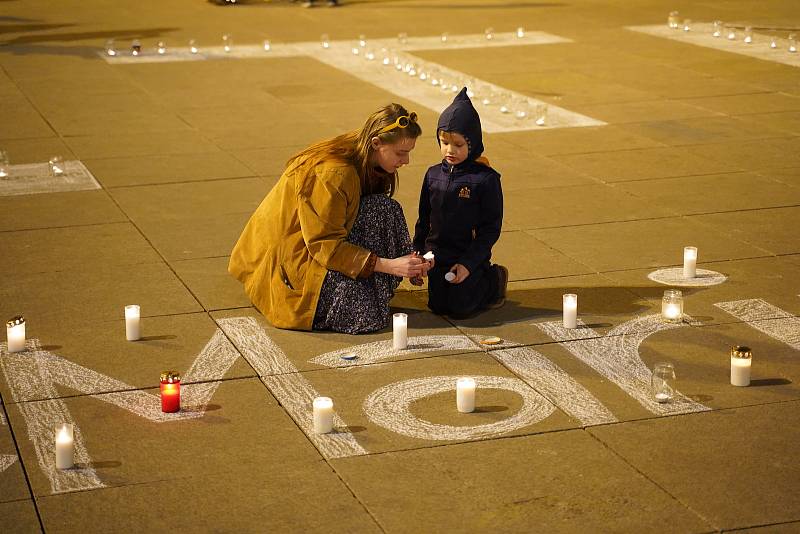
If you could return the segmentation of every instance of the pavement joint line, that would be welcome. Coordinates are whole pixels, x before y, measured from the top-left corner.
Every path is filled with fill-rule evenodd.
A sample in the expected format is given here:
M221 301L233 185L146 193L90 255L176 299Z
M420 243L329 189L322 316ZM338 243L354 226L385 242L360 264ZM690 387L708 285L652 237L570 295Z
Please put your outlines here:
M261 176L255 173L250 175L200 179L192 179L171 181L146 183L126 184L104 186L107 190L127 189L145 187L175 185L220 182L230 180L255 179L263 178Z
M770 523L765 523L753 524L746 526L727 528L721 532L734 532L774 526L789 525L800 523L800 517L799 519ZM800 530L800 525L797 529Z
M682 500L652 478L647 475L639 468L632 463L619 452L588 429L583 430L592 438L601 445L608 451L631 469L664 493L688 511L693 514L716 532L720 530L713 522L698 511L693 509L690 505Z

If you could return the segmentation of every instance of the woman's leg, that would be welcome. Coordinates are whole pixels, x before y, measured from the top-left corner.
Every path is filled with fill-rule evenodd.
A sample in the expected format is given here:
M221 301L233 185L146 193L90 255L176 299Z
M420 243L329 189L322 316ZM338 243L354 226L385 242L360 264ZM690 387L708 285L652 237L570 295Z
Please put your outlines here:
M402 279L385 273L373 273L369 278L353 280L336 271L329 271L323 284L313 326L317 330L330 330L353 334L375 331L387 327L389 323L389 302ZM361 198L358 216L348 237L349 242L367 249L384 258L395 258L412 252L412 245L402 209L399 203L383 195L368 195Z

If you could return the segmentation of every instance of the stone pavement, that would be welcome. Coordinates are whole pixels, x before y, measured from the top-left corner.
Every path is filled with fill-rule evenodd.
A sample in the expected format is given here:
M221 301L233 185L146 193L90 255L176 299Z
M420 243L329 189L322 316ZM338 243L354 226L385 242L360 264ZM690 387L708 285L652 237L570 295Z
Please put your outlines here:
M188 531L401 532L800 531L800 206L800 71L787 48L789 30L800 28L800 4L780 0L692 1L358 1L307 10L286 1L241 1L233 7L196 0L122 2L13 0L0 2L0 149L7 152L13 170L0 184L0 317L26 316L28 351L0 354L0 529L4 532ZM504 91L479 110L509 128L485 135L486 154L504 177L505 227L494 257L511 271L506 306L462 322L429 314L424 293L405 283L392 305L409 314L410 350L392 351L390 330L360 337L276 330L264 321L226 271L227 257L244 223L278 177L288 156L314 141L358 126L369 112L393 100L419 111L423 131L397 194L412 225L423 170L438 160L434 134L437 112L411 83L370 84L322 53L288 53L296 43L318 43L322 34L348 50L363 33L378 62L402 49L398 33L430 41L430 48L407 51L426 70L437 63L453 84L476 78ZM654 271L680 266L685 245L699 247L699 267L728 277L722 284L684 288L686 321L669 326L658 319L664 285L647 278ZM729 48L634 30L627 27L665 24L670 9L696 22L727 21L739 33ZM593 125L545 124L500 115L497 99L520 100L591 118ZM184 373L183 411L170 416L158 410L158 376L166 368ZM660 360L674 363L678 393L671 404L655 404L649 389L650 369ZM66 421L75 424L77 468L61 472L54 467L54 426ZM729 386L729 349L737 343L753 347L753 382L747 389ZM318 394L335 399L337 433L320 436L310 430L310 399ZM453 383L458 376L476 376L479 386L476 413L457 413ZM47 160L57 154L95 178L47 178ZM581 329L561 329L561 294L578 293ZM125 341L123 306L141 305L143 340ZM142 61L115 62L101 56L111 37L124 58L134 38L142 41ZM222 33L233 35L233 54L219 58L193 57L186 47L194 38L203 53L222 46ZM775 36L783 62L737 52L736 46L766 46ZM531 44L499 45L522 26ZM480 39L490 25L499 34L490 47ZM754 43L742 43L744 26L755 27ZM504 344L486 347L477 341L499 335ZM161 39L168 47L161 61L153 49ZM338 357L351 349L360 355L353 363ZM534 34L559 38L537 45Z

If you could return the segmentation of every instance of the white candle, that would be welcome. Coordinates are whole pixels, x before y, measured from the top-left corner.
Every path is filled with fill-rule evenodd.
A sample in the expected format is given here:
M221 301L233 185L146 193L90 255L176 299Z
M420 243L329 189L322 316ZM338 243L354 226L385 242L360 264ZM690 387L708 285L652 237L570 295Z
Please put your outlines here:
M457 408L460 413L472 413L475 409L475 400L476 384L473 378L459 378L457 381Z
M140 339L140 305L127 305L125 308L126 334L126 339L129 341L135 341Z
M334 417L333 403L332 399L328 397L316 397L313 402L313 415L314 433L321 434L330 433L333 429L333 415Z
M56 469L68 469L73 467L74 463L74 448L73 425L68 423L64 423L56 427L55 451L56 459Z
M752 361L751 352L748 347L734 347L731 351L731 374L730 381L733 386L749 386L751 374L751 365Z
M407 338L407 314L403 313L395 313L393 316L393 350L402 350L407 348L408 341Z
M671 320L675 320L681 317L680 306L674 303L670 303L665 305L662 311L663 317Z
M696 266L698 253L696 247L688 246L684 248L683 277L687 279L696 278Z
M562 298L563 300L563 324L564 328L572 329L577 328L577 294L564 294Z
M24 351L26 347L25 346L26 333L25 332L25 319L21 316L17 316L8 321L7 322L7 338L8 352L10 353Z

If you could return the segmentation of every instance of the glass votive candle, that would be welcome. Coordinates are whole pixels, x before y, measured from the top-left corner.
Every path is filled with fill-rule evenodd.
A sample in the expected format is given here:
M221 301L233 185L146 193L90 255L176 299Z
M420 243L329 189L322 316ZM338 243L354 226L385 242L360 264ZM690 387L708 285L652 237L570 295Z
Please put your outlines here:
M684 19L682 27L683 31L687 32L691 31L692 20L690 19Z
M366 41L366 37L364 34L360 34L358 38L358 45L362 48L366 47L367 42Z
M442 43L447 43L449 38L449 34L447 32L443 32L441 35L440 39Z
M398 37L397 38L399 43L404 45L407 44L408 40L408 34L404 32L400 32L402 33L398 33Z
M112 57L117 56L117 51L115 41L114 39L109 39L108 41L107 39L105 46L105 50L107 55Z
M271 51L271 42L269 39L265 39L263 42L263 48L265 52L267 52Z
M167 50L166 43L163 41L159 41L157 44L157 52L160 56L165 54Z
M672 29L677 29L679 24L679 12L677 11L671 11L668 16L668 27Z
M665 363L657 363L654 368L651 378L651 383L652 393L655 400L660 403L666 403L672 400L674 396L674 390L673 385L676 377L673 364L664 362Z
M63 175L65 171L65 167L63 159L61 156L54 156L48 161L50 174L54 177L59 177Z
M197 54L199 51L196 40L192 38L189 42L189 50L191 54Z
M231 34L224 34L222 37L223 45L223 49L225 53L229 53L232 49L233 45L233 39Z
M797 37L795 33L791 33L788 37L788 51L791 53L796 53L797 51Z
M752 27L750 26L746 26L744 32L744 42L747 44L751 44L753 41L753 34Z
M133 56L137 56L141 54L141 43L138 39L134 39L131 44L131 53Z
M6 151L0 150L0 178L7 178L10 174L10 161L8 155Z
M525 29L522 27L518 27L516 30L516 37L520 39L524 38L525 36Z
M535 111L535 124L538 126L544 126L547 124L548 110L548 105L544 103L536 104Z
M720 37L722 34L724 28L723 27L723 22L719 20L715 20L713 23L712 28L712 36L716 38Z
M375 58L376 57L374 52L370 50L367 50L364 56L366 60L371 61L373 61Z
M528 99L524 97L520 97L515 100L513 105L515 118L520 121L528 120L529 114L529 104Z
M162 412L167 413L174 413L180 411L180 387L181 375L176 371L163 371L160 376L160 395Z
M679 290L666 290L662 298L662 317L665 322L672 323L680 323L683 319L683 301L682 292Z
M320 38L321 46L324 49L329 49L330 47L330 38L329 34L322 34Z
M773 36L770 40L770 48L773 49L777 49L778 45L777 43L777 39L774 37Z
M735 40L736 38L736 34L735 27L730 25L726 27L725 33L728 40Z
M20 352L25 350L26 331L25 330L25 319L21 316L16 316L7 321L7 349L9 353Z
M484 33L486 40L492 40L494 37L494 29L491 27L489 27L485 29Z
M731 374L730 379L731 385L743 387L750 385L751 375L752 354L750 348L745 346L735 346L731 348L730 356L731 360Z

